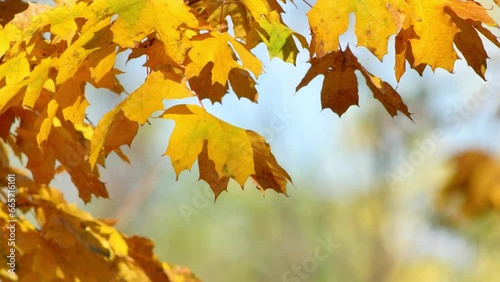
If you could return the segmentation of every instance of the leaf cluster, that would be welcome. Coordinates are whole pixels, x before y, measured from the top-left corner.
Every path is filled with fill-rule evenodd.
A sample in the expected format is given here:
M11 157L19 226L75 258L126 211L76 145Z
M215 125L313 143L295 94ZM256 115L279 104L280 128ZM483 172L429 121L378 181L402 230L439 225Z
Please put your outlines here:
M300 49L309 50L311 67L296 88L301 89L319 75L324 76L321 98L322 106L342 115L350 106L358 104L357 73L361 74L374 96L392 116L400 112L410 118L410 112L393 86L369 72L348 48L340 49L339 36L347 30L350 13L356 17L355 31L359 46L367 47L379 60L387 53L389 38L395 36L395 75L398 82L406 70L406 63L421 74L427 66L451 71L458 57L454 45L478 75L484 78L488 59L480 35L500 47L500 43L489 29L498 27L485 8L474 1L448 0L333 1L319 0L307 14L312 34L311 41L291 29L282 19L284 0L280 4L275 0L149 0L55 0L55 7L10 0L0 5L0 176L15 172L24 181L19 182L19 199L22 213L33 211L39 226L35 227L20 214L19 251L22 255L19 262L39 270L51 270L44 274L20 268L19 279L28 281L44 276L44 281L63 280L98 281L94 273L78 269L67 263L88 264L95 272L128 281L190 281L190 274L179 274L168 264L159 262L152 253L152 243L145 239L124 236L104 221L95 219L65 202L61 194L48 185L57 173L68 172L85 204L95 197L110 197L99 175L99 168L104 166L109 153L117 154L124 162L130 161L119 147L131 144L140 127L153 118L174 120L176 124L166 152L177 175L198 163L201 179L209 184L216 197L227 188L229 180L234 179L242 188L249 179L261 190L271 189L284 194L291 177L277 162L264 138L255 132L236 127L204 110L202 101L219 102L229 92L256 103L258 99L257 80L263 71L263 64L251 51L261 43L266 46L270 57L294 64ZM123 72L115 67L117 55L128 51L128 61L146 57L144 66L148 75L143 84L129 94L95 125L85 117L89 104L86 95L86 86L91 85L123 96L124 89L117 77ZM11 167L7 147L25 163L30 175ZM164 100L181 100L179 105L165 109ZM0 211L0 227L7 224L7 215L3 207ZM5 279L16 280L6 273L2 263L0 274ZM194 96L199 100L199 105L189 103ZM152 118L159 111L164 113Z

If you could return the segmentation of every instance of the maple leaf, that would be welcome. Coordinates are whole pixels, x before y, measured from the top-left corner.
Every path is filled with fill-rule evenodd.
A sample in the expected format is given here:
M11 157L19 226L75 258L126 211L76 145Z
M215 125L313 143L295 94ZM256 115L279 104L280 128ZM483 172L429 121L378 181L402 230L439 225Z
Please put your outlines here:
M213 116L200 107L192 105L177 105L167 110L161 117L174 120L176 125L172 133L168 147L165 154L169 156L175 171L178 176L183 170L190 169L197 159L200 170L200 179L204 180L209 184L217 198L222 191L227 189L227 183L231 177L242 187L250 176L261 190L270 188L278 192L286 194L286 184L291 178L277 163L270 151L270 147L259 135L252 131L242 129L229 124Z
M312 33L311 50L311 56L315 53L318 58L326 56L329 52L338 50L339 42L339 36L348 30L349 16L352 12L356 17L355 33L358 35L358 45L366 47L380 59L387 53L387 42L390 36L396 33L399 27L395 25L390 14L387 9L387 3L380 1L342 1L318 0L308 14L309 21Z
M165 73L158 71L149 75L143 84L103 117L97 126L91 142L91 151L89 159L91 167L94 167L103 148L105 149L105 155L122 145L126 144L130 146L133 138L136 134L138 129L137 123L144 124L151 115L156 111L163 109L163 99L180 99L194 96L186 85L184 80L180 77L172 73Z
M185 74L188 79L199 75L205 66L209 63L213 63L211 79L213 84L218 83L225 87L228 80L229 72L233 69L237 68L250 70L257 78L262 71L262 63L241 44L228 34L224 33L213 32L209 34L204 34L193 38L193 47L188 54L191 61L186 67ZM242 64L238 63L235 53L235 51L239 57Z
M57 60L55 60L53 66L58 70L58 74L56 78L56 83L61 84L75 75L81 67L83 63L89 56L92 53L101 46L106 46L114 40L113 35L109 28L109 24L105 22L101 22L88 30L84 33L71 45L65 50Z
M142 41L153 29L157 32L159 37L165 45L166 52L177 64L182 64L185 58L185 53L191 46L188 33L183 31L184 28L196 29L198 26L198 21L187 5L181 0L160 1L156 0L152 1L144 1L131 0L127 1L115 1L106 5L113 7L113 12L119 14L111 29L114 35L113 40L122 47L134 47L136 43Z
M252 28L252 24L254 21L250 13L241 2L225 2L217 0L207 0L205 1L199 1L191 5L192 8L197 11L199 19L210 25L210 29L213 30L226 31L228 26L226 15L230 17L233 23L233 27L234 37L246 41L247 34Z
M189 81L190 88L196 93L200 100L207 98L213 103L217 102L221 103L223 97L228 91L228 85L223 85L218 82L212 83L212 77L213 63L209 61L202 69L198 75L190 78Z
M338 51L332 52L321 58L313 58L311 61L311 67L297 87L296 91L309 84L316 76L320 75L324 76L323 86L321 92L321 99L322 109L329 108L340 116L352 105L358 105L358 86L355 71L358 70L365 78L367 85L373 93L375 98L379 100L389 113L393 116L397 115L397 111L401 112L411 119L407 106L403 102L399 94L387 83L374 76L363 67L359 63L348 47L343 51Z
M89 141L82 141L89 137L86 129L79 130L72 127L69 122L62 122L55 115L49 120L52 124L49 129L44 129L36 130L37 126L44 127L43 122L41 126L34 113L26 110L16 110L15 114L21 118L19 128L17 128L17 140L18 148L14 148L28 157L27 167L31 172L37 186L50 183L54 176L55 172L55 165L56 161L60 162L68 172L79 193L80 198L85 202L89 202L92 195L99 197L109 197L103 183L99 179L99 175L97 170L91 170L90 166L86 160L89 148ZM44 143L38 144L36 132L44 131ZM45 122L48 118L41 118Z
M256 83L255 81L249 73L250 72L237 68L231 70L228 77L230 82L231 88L239 98L246 98L253 102L257 102L258 98L258 93L255 87Z
M27 86L26 91L21 105L33 108L35 104L40 96L43 88L54 92L55 88L53 80L49 78L49 73L51 65L51 60L52 59L48 58L41 61L30 73L30 77L25 83Z
M295 65L297 56L299 52L294 40L293 37L297 38L303 48L309 48L305 37L293 31L281 22L281 18L276 11L272 11L268 17L263 17L254 24L254 28L250 30L247 40L247 48L251 49L261 42L266 44L271 59L275 57Z
M26 54L22 52L17 55L9 60L4 64L0 65L0 80L5 79L6 85L0 88L0 113L2 113L11 107L15 105L19 104L22 99L22 95L18 92L26 86L26 84L22 82L29 74L29 65L27 62ZM6 69L11 69L15 70L11 75Z
M21 30L14 25L10 24L8 24L4 27L3 28L0 24L0 57L3 57L5 54L10 48L12 43L19 41L19 40L21 36Z
M412 26L406 29L402 29L397 35L395 39L395 70L396 80L399 82L402 76L406 71L406 59L409 63L421 76L425 68L425 64L415 65L415 62L409 41L410 39L414 38L418 39L419 37L415 32Z
M200 100L207 98L213 103L217 102L222 103L222 99L229 89L228 85L224 86L217 82L212 84L211 74L213 67L213 63L209 62L196 77L192 77L189 81L189 86L197 95ZM253 102L257 102L258 98L257 91L255 87L256 83L248 71L238 68L234 68L229 72L228 79L232 89L238 98L246 98Z
M170 71L176 70L175 72L179 73L183 71L177 67L177 63L168 55L165 49L165 44L159 39L151 34L144 40L144 42L140 44L139 43L139 47L133 49L128 58L129 61L135 58L138 58L142 56L147 56L147 59L144 65L150 72L162 70L163 71L169 70Z
M481 39L480 38L476 29L465 20L459 17L451 11L449 13L453 21L457 26L461 30L455 35L454 42L456 47L462 54L471 68L482 78L485 79L485 72L487 67L487 63L486 61L488 57Z

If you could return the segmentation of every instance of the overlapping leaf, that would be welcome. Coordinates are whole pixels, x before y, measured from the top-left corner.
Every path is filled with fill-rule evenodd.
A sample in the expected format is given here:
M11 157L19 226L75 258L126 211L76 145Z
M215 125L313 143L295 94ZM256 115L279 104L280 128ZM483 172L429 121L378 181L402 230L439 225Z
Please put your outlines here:
M247 48L254 48L258 43L263 42L266 44L271 59L275 57L295 65L297 56L299 52L299 50L293 38L295 37L299 41L302 48L309 48L305 37L293 31L289 27L282 23L280 16L276 11L272 11L268 17L263 17L254 23L254 28L250 30L247 40Z
M213 103L217 102L221 103L224 96L229 90L228 84L224 86L217 82L212 84L212 80L211 76L213 68L213 63L209 62L198 75L189 79L189 86L197 95L200 100L207 98ZM238 98L246 98L253 102L257 102L258 98L258 94L255 87L256 83L255 81L248 71L238 68L234 68L229 72L228 79L232 89Z

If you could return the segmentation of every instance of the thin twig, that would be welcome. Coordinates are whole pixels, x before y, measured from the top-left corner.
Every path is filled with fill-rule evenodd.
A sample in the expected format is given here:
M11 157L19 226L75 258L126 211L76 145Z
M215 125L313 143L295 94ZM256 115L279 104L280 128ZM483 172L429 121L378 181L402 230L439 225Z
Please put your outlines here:
M223 12L224 14L223 10L226 0L223 0L222 2L220 15L219 28L219 32L222 32L221 29L223 21Z
M307 4L311 9L313 6L305 0L302 0L303 2Z

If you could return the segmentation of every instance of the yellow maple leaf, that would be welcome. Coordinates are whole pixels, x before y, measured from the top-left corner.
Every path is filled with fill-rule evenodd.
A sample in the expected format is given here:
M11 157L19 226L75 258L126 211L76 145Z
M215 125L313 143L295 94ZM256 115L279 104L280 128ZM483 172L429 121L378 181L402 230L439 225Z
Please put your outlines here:
M447 13L447 9L451 9L459 18L483 22L488 25L495 26L495 22L487 13L485 8L473 1L447 0L429 1L410 0L408 1L397 0L389 3L406 16L404 24L405 29L412 27L417 37L408 38L408 41L411 45L411 50L414 61L411 66L428 65L433 69L439 67L451 72L458 57L456 52L453 47L453 43L456 35L461 30L452 20L451 16Z
M34 67L30 74L30 78L26 81L27 87L26 92L24 96L22 104L31 108L33 108L41 93L42 88L44 88L52 91L56 90L52 79L49 78L49 73L51 65L51 58L48 58L41 61L38 65Z
M25 78L30 75L30 66L25 52L20 52L20 53L6 61L6 62L0 65L0 81L4 79L6 84L5 86L0 87L0 113L2 113L12 106L20 103L23 99L21 90L26 87L27 84Z
M8 60L0 66L0 80L4 78L7 85L11 84L15 84L22 81L25 78L29 76L30 72L30 67L27 56L26 52L21 52L14 57Z
M214 65L212 71L212 84L216 82L224 86L226 85L230 71L235 68L248 69L257 77L262 71L262 63L241 44L228 34L224 33L213 32L210 34L205 34L192 39L193 47L188 54L191 61L186 67L185 74L188 79L199 75L203 68L211 61ZM233 53L236 52L241 61L241 65Z
M230 17L233 23L234 37L242 40L246 42L246 38L249 31L252 28L251 23L254 21L249 11L239 2L224 2L217 0L208 0L204 1L198 1L190 6L197 11L198 17L209 24L212 30L226 31L228 27L228 23L226 19L226 15Z
M322 57L332 51L338 50L339 44L339 36L348 30L349 16L353 12L356 18L355 30L358 40L358 45L366 47L380 59L387 53L387 42L390 36L396 33L398 29L387 9L386 3L382 1L344 1L318 0L311 10L307 13L312 32L311 51L311 57L315 52L317 57Z
M91 151L89 161L92 168L94 167L103 148L105 148L106 155L112 150L124 144L130 145L133 138L136 134L138 129L137 123L144 124L151 115L156 111L163 109L163 99L179 99L193 97L193 93L188 89L184 80L179 75L157 71L149 75L143 84L118 105L109 112L105 114L97 126L91 142Z
M278 12L282 12L282 10L278 3L274 0L240 0L241 3L245 6L247 10L249 10L253 18L256 20L260 19L263 16L268 16L272 9L273 10L277 10Z
M308 44L305 37L295 32L283 23L280 16L276 11L272 11L268 17L263 17L254 23L252 28L249 33L246 43L247 48L251 49L261 42L266 44L271 59L275 57L282 59L283 61L291 63L295 65L297 56L299 52L298 47L294 41L293 37L297 38L302 48L308 48Z
M185 79L178 75L170 72L164 73L160 71L152 72L143 84L123 101L122 109L125 115L131 120L144 124L154 111L163 110L163 99L179 99L193 97L193 94L187 87Z
M108 43L89 55L89 67L92 79L98 84L114 66L115 64L117 54L116 53L117 46L114 44L110 44Z
M72 44L65 50L57 60L53 60L53 66L58 70L58 74L56 78L56 83L61 84L75 75L82 66L84 60L88 58L89 55L101 47L107 45L113 41L113 35L109 29L109 23L103 21L93 26L85 32Z
M198 21L187 5L181 0L159 1L161 0L145 1L137 0L117 1L105 1L113 10L118 16L111 29L114 35L113 41L122 47L133 47L154 30L158 33L159 38L164 42L167 54L178 64L182 64L185 58L185 53L191 46L189 40L190 36L183 31L186 28L196 29L198 26Z
M14 83L12 81L4 87L0 88L0 114L13 106L22 104L24 106L33 107L35 104L41 93L42 89L46 89L54 92L54 83L48 76L51 60L49 59L45 59L40 62L40 64L34 67L33 71L26 73L25 69L17 67L10 70L13 71L17 74L17 78L11 75L10 79L20 80L26 74L30 76ZM25 56L21 52L19 56ZM7 65L5 64L1 66Z
M7 24L4 28L1 24L0 27L0 57L4 55L9 49L11 45L11 43L19 41L19 40L21 36L21 30L15 26L11 24Z
M57 7L46 11L34 17L31 22L30 26L26 29L25 34L32 34L38 30L46 26L50 25L50 32L55 35L66 41L71 41L72 37L74 36L78 29L77 23L75 22L75 18L82 17L84 12L87 8L87 4L83 2L79 2L74 5L70 7L66 6L62 7Z
M196 160L198 160L200 169L200 178L206 181L211 187L217 197L222 191L226 189L229 178L233 178L242 187L250 176L256 182L258 187L263 190L270 188L278 192L286 193L286 184L290 179L289 175L279 166L271 153L269 145L265 143L264 139L254 132L233 126L213 116L200 107L192 105L177 105L167 110L162 117L174 120L176 125L170 139L165 155L169 156L175 171L178 176L183 170L190 169Z

